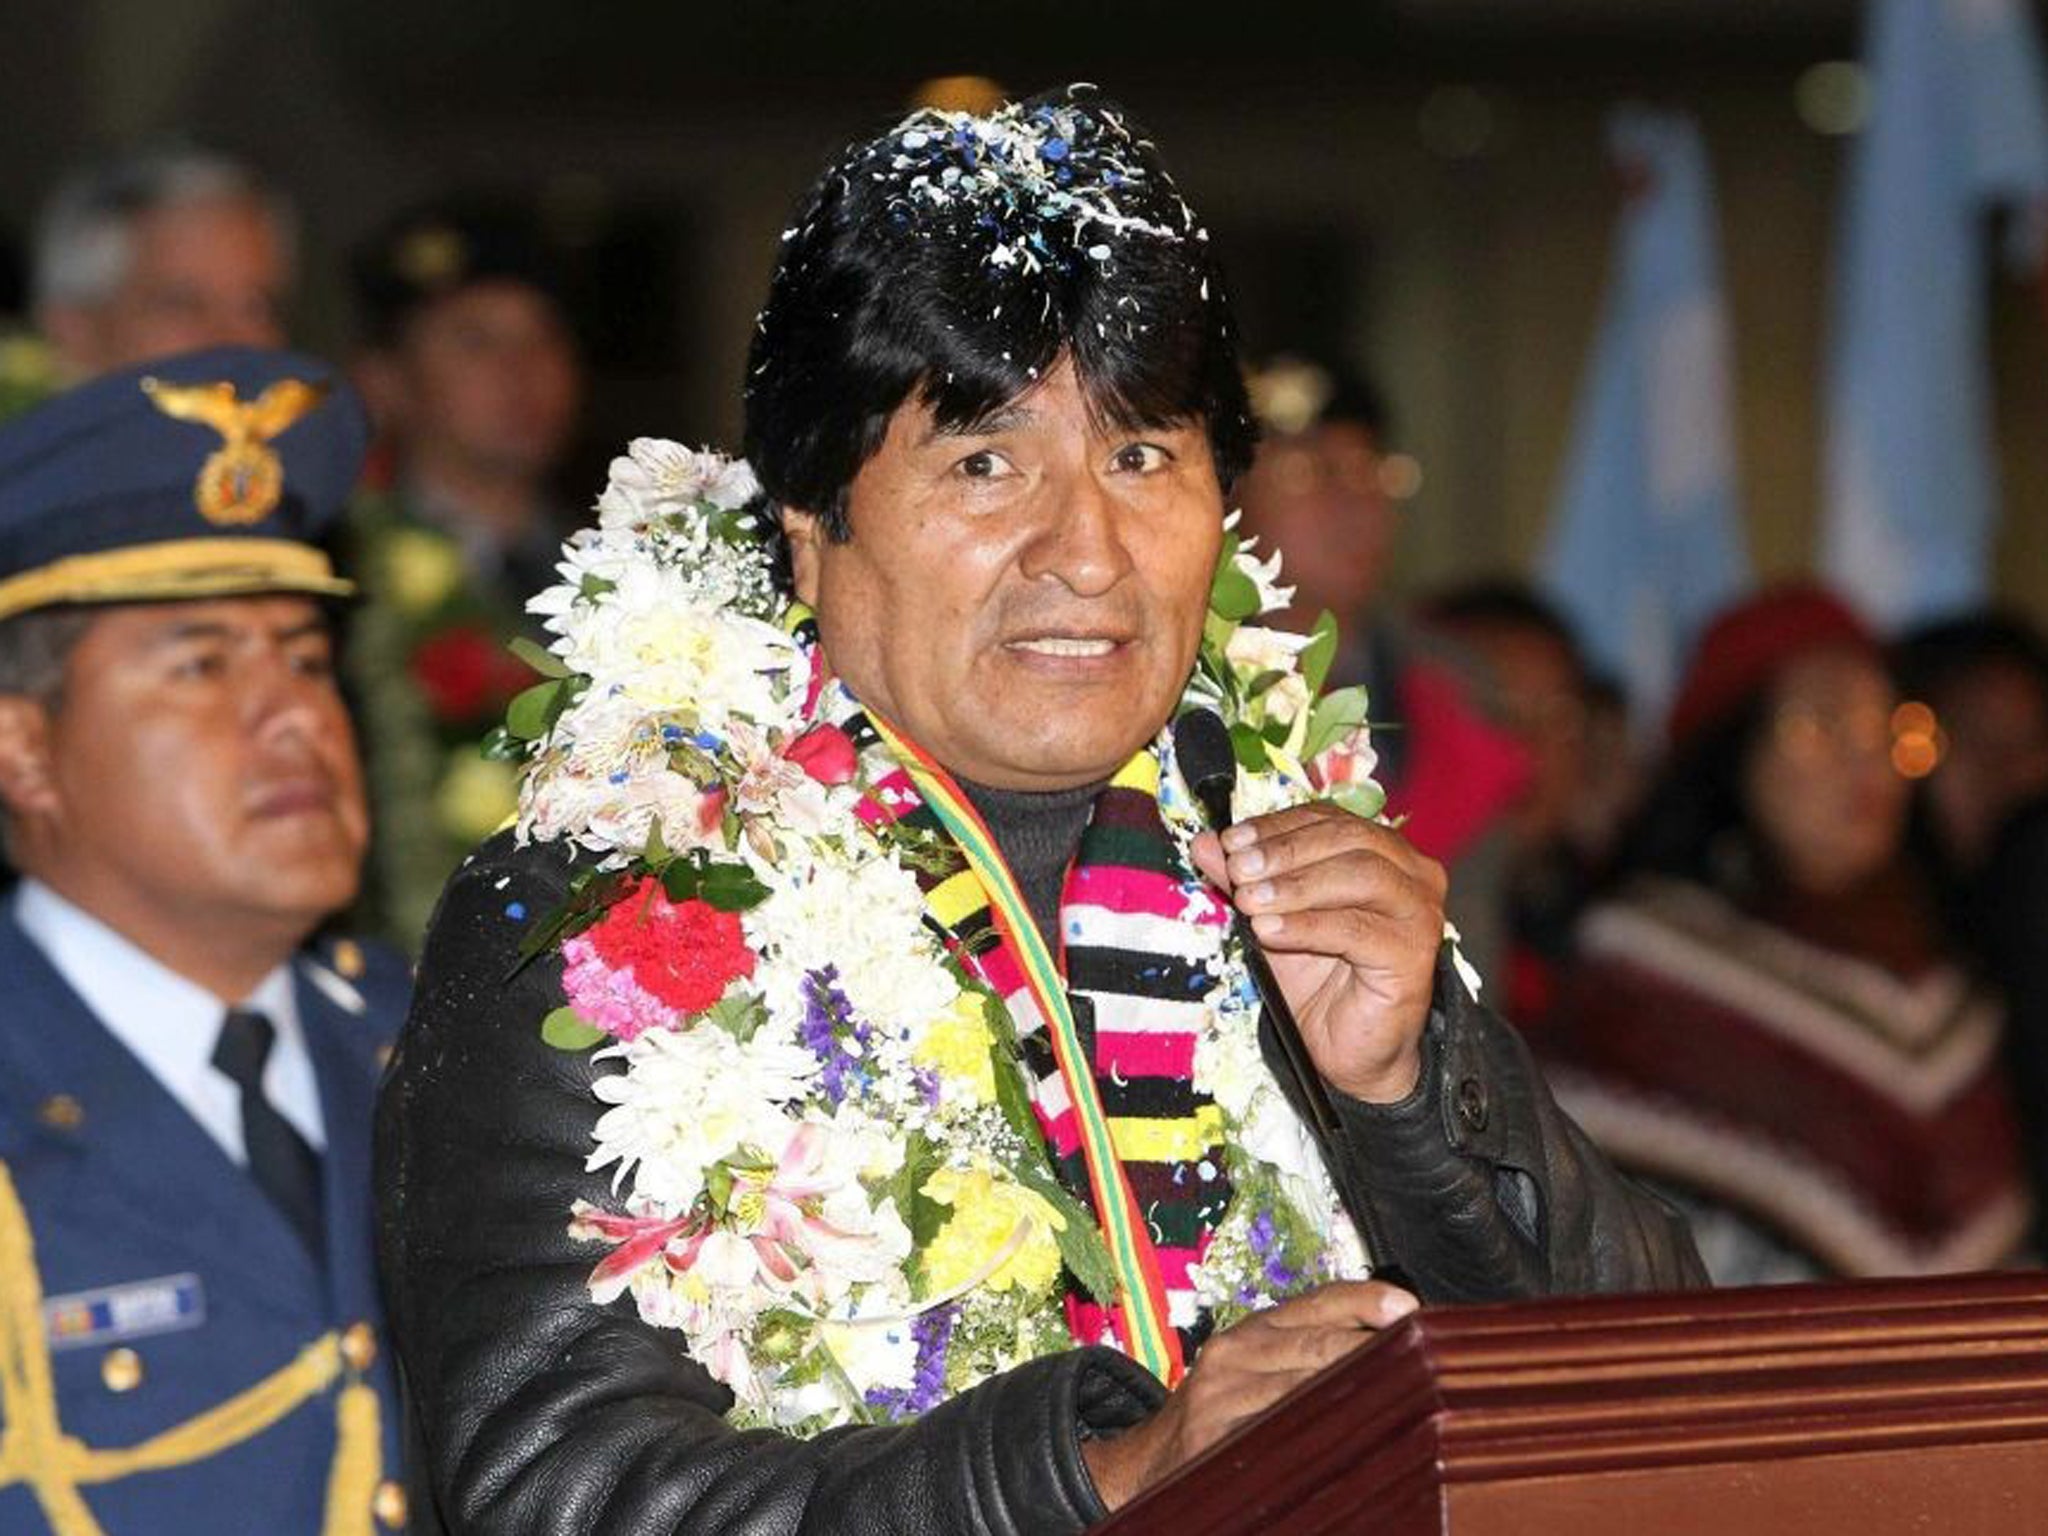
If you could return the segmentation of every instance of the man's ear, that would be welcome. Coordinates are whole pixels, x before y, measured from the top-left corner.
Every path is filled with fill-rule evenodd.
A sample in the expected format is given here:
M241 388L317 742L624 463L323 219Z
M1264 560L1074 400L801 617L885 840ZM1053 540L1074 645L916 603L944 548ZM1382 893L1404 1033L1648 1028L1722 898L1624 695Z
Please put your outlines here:
M35 313L35 325L48 340L59 361L60 371L68 382L99 372L100 334L99 315L96 309L80 304L52 302L40 306Z
M48 705L27 695L0 693L0 806L11 820L53 815L62 807L51 763L51 720Z
M796 598L808 607L816 608L820 576L822 550L828 536L823 518L813 513L786 507L781 510L781 524L790 548L792 583Z

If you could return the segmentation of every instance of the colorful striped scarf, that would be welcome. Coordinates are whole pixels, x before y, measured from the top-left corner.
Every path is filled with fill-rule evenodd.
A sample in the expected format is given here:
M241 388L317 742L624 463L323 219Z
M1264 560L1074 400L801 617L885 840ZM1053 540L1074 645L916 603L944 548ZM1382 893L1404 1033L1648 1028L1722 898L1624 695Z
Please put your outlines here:
M1050 957L1071 1014L1080 1062L1063 1071L1060 1032L1033 991L1031 950L1041 947L991 839L978 866L961 844L988 836L957 787L912 746L859 712L840 722L874 768L863 816L872 825L889 822L962 850L959 864L918 870L928 909L954 954L1006 1004L1033 1087L1033 1106L1063 1184L1101 1224L1126 1279L1123 1302L1110 1309L1072 1292L1067 1299L1069 1327L1078 1343L1114 1341L1173 1382L1208 1330L1188 1272L1201 1261L1231 1196L1220 1108L1194 1084L1194 1056L1227 909L1217 893L1189 869L1158 808L1161 748L1147 745L1114 777L1099 797L1064 883L1059 916L1060 954ZM1091 1121L1106 1132L1115 1168L1095 1169L1089 1154ZM1118 1205L1128 1212L1130 1231L1119 1237ZM1163 1349L1163 1368L1148 1357Z

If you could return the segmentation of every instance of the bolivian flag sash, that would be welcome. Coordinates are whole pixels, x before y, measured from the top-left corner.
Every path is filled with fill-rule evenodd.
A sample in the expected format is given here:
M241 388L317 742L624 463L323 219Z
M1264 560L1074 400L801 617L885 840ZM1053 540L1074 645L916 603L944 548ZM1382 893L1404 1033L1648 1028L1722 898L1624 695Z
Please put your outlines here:
M907 772L915 791L957 845L968 866L955 880L971 879L978 888L955 907L986 906L1000 939L1015 960L1021 986L1004 997L1023 1034L1030 1022L1017 1015L1028 1005L1044 1024L1072 1110L1098 1220L1118 1278L1120 1297L1110 1322L1126 1351L1171 1387L1185 1372L1180 1336L1171 1324L1158 1253L1114 1144L1095 1078L1078 1033L1060 962L1047 948L1020 889L981 817L944 769L872 712L867 715L880 739Z

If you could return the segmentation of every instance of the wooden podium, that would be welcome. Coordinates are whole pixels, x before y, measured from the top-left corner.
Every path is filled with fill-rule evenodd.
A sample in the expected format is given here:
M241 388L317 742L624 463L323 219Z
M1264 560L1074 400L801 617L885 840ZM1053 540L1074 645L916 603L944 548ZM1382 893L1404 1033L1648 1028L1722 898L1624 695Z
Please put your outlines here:
M2048 1532L2048 1271L1909 1281L1777 1287L1485 1307L1425 1309L1380 1336L1098 1529L1113 1536L1364 1533L1380 1536L1725 1536L1730 1533L1956 1536Z

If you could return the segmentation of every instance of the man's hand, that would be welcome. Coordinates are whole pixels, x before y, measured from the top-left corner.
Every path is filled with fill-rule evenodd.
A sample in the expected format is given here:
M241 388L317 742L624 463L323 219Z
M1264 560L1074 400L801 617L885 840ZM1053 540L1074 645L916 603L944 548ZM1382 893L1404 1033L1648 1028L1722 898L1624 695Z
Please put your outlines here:
M1222 1439L1244 1421L1265 1410L1365 1341L1366 1336L1417 1309L1416 1297L1384 1282L1336 1282L1244 1319L1207 1341L1195 1366L1152 1418L1113 1438L1084 1441L1080 1451L1106 1507L1115 1510Z
M1248 917L1318 1067L1329 1084L1352 1098L1381 1103L1398 1101L1412 1091L1420 1073L1420 1041L1428 1016L1437 954L1443 937L1446 878L1442 865L1420 854L1397 833L1327 802L1315 802L1235 824L1220 836L1204 832L1192 845L1196 864Z

